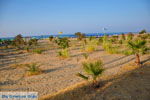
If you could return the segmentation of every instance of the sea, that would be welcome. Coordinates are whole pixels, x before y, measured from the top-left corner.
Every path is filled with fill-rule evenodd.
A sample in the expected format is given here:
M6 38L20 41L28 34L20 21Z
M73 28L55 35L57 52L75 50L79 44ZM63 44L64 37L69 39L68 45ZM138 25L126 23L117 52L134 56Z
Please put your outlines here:
M118 32L116 33L85 33L85 36L88 37L93 36L100 37L106 35L110 35L108 36L115 35L119 35L123 33L125 34L129 32ZM63 37L76 38L75 34L56 34L51 36L55 37L59 37L62 38ZM38 36L23 36L24 38L27 37L39 39L49 38L48 37L52 35L40 35ZM0 38L2 40L12 40L15 38L13 37L2 37L4 38Z

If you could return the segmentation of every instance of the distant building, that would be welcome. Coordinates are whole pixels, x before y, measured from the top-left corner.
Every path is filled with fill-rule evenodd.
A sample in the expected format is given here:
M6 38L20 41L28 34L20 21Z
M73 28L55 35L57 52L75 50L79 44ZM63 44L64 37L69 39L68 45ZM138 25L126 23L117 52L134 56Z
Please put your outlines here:
M24 37L24 41L28 41L33 38L29 36L28 37Z

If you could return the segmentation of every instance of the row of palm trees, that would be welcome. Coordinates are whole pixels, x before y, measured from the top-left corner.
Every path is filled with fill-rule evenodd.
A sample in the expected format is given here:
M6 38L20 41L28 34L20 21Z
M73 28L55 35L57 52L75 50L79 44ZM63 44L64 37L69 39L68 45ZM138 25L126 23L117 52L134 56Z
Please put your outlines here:
M24 39L20 33L19 35L15 36L16 37L12 40L0 40L0 47L1 45L6 47L7 49L9 46L14 47L19 50L27 50L25 51L29 52L31 47L36 46L37 46L38 42L38 39L34 39L36 38L32 39L32 38L27 40L26 39L25 37Z
M139 66L141 66L141 62L140 57L141 54L145 54L149 53L150 48L146 45L149 43L147 43L150 38L150 35L148 34L139 33L141 34L135 38L134 39L134 34L130 33L126 35L122 34L121 37L121 39L124 44L121 43L120 45L122 45L126 47L127 48L131 51L130 55L135 55L136 61L135 59L135 63ZM82 63L83 69L87 74L87 75L91 75L92 77L93 82L93 86L96 87L98 86L97 81L97 79L104 71L103 65L101 60L98 59L93 61L93 60L89 59L91 60L86 60L87 61ZM118 39L115 41L119 41L118 36L113 36L111 37L105 36L103 37L101 38L103 39L100 39L103 45L104 45L104 49L109 48L113 48L109 45L113 45L113 43L110 43L109 38L113 38ZM90 79L89 78L89 76L84 75L80 73L77 73L77 77L78 76L86 80ZM87 59L88 57L86 53L83 56ZM141 38L141 36L147 36L146 39ZM142 34L144 35L141 35Z
M117 47L121 47L123 46L128 49L127 50L131 51L131 52L127 54L130 55L135 55L136 57L136 64L139 65L140 65L140 54L144 54L148 52L149 50L149 48L147 46L147 40L140 37L148 36L150 35L148 34L135 36L137 37L135 38L134 34L130 33L126 34L128 35L123 34L119 35L121 36L121 39L119 39L119 36L113 36L109 37L106 35L102 37L101 36L99 40L102 38L102 41L98 41L97 40L97 39L93 37L89 37L89 40L85 39L87 38L81 39L82 35L82 33L78 32L75 34L79 36L78 37L77 39L80 41L84 41L82 47L85 51L89 51L91 52L97 49L95 48L100 44L102 44L103 48L107 51L111 52L112 53L120 53L124 54L124 52L119 52L119 48ZM62 54L68 54L69 42L71 42L67 39L69 38L59 38L54 41L60 46L58 47L62 48L62 51L59 52L59 55L62 56L64 55ZM116 45L117 41L121 41L122 41L121 43L119 42L119 46ZM146 32L143 30L139 33L142 34L142 32ZM101 42L103 43L98 43ZM147 38L149 37L145 37Z

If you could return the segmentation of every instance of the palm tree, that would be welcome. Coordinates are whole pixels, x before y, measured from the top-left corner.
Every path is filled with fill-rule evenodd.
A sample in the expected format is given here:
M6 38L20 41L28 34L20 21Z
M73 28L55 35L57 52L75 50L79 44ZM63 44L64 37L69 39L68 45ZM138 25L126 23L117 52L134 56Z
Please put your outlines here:
M143 30L140 31L139 34L143 34L147 32L144 28Z
M76 35L78 40L81 40L86 37L84 33L78 32L76 32L75 35Z
M53 35L49 36L49 41L51 41L55 38L52 36Z
M22 35L20 34L18 35L14 38L14 47L15 45L18 49L22 49L24 47L25 43L25 41L23 39Z
M28 76L32 75L36 75L41 73L43 71L38 67L40 66L35 63L31 63L33 64L26 64L26 66L28 69L27 70L27 74Z
M84 70L87 74L92 76L93 84L93 85L97 87L98 86L97 81L97 79L102 73L104 71L102 61L101 60L98 60L89 62L88 61L83 63L82 64ZM84 75L80 73L79 73L76 75L86 80L90 79L89 78L89 77Z
M148 52L148 48L146 46L146 41L144 40L133 40L135 41L130 41L128 42L128 46L132 51L132 55L133 53L136 57L136 61L137 65L140 65L141 61L140 60L140 54L145 54L146 52L147 50Z

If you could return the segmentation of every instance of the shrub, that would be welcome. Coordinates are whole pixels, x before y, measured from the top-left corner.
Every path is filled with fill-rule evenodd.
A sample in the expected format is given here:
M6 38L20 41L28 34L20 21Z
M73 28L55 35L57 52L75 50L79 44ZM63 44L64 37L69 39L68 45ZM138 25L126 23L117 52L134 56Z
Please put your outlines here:
M1 38L0 40L0 44L2 44L3 40Z
M111 54L115 54L120 52L117 50L119 48L116 46L112 46L112 45L111 41L106 41L108 42L104 42L102 46L104 49L106 51Z
M34 64L28 64L26 65L27 69L27 73L26 74L27 76L36 75L40 74L42 71L36 63L32 63Z
M31 47L27 46L23 48L28 52L30 51L30 48Z
M124 33L122 33L121 36L121 40L125 40L126 38Z
M83 55L85 59L89 59L88 58L89 55L86 53L83 54Z
M86 45L87 43L86 37L85 39L83 39L84 44Z
M85 34L80 32L78 32L74 34L76 35L78 40L83 40L81 39L85 38Z
M123 54L129 56L127 55L132 55L134 53L130 50L126 50L122 51Z
M103 41L103 37L99 37L98 41L99 39L99 43L100 45Z
M139 34L143 34L146 33L146 30L144 29L140 31Z
M149 38L150 36L150 34L139 34L138 37L140 39L145 40Z
M116 43L117 41L117 39L113 38L112 37L109 41L112 43Z
M123 40L119 40L118 42L119 44L123 44Z
M87 74L91 76L92 77L93 85L97 87L98 86L97 82L97 78L101 75L104 70L103 65L101 60L93 60L95 61L90 61L84 62L82 63L83 69L86 73ZM89 78L89 77L84 75L80 73L79 73L76 75L84 79L88 80Z
M0 44L4 44L7 49L9 45L13 45L15 43L11 40L1 40L1 43Z
M94 39L90 41L87 41L87 44L85 46L85 51L90 52L92 52L96 50L99 43L100 42L96 39Z
M89 38L89 42L90 41L94 39L96 39L96 37L94 36L90 36Z
M113 35L112 38L114 39L118 39L120 37L117 35Z
M127 39L125 40L130 41L133 39L134 35L133 33L129 32L127 35Z
M87 52L92 52L96 50L96 47L93 45L86 45L85 50Z
M138 40L140 39L136 40L130 41L128 43L128 48L132 51L132 55L133 53L136 57L136 61L137 65L140 65L140 54L144 54L148 51L148 47L146 45L146 41L144 40Z
M59 47L60 45L60 48L64 49L69 48L69 42L70 42L68 38L64 37L65 38L59 38L56 40L54 41L56 42Z
M104 43L108 41L108 36L106 35L102 37L103 43Z
M54 37L52 35L49 37L49 41L52 41Z
M14 38L14 44L13 42L14 46L15 46L19 49L22 49L24 47L25 43L25 41L23 39L22 35L20 34L18 35Z
M42 54L43 50L39 49L34 49L33 52L38 54Z
M58 56L62 58L68 58L69 57L69 53L68 49L62 49L62 50L58 52Z
M29 47L30 46L33 45L37 45L38 39L30 39L28 42Z

